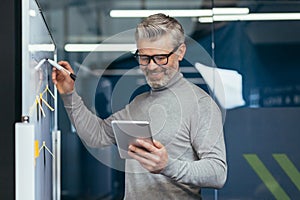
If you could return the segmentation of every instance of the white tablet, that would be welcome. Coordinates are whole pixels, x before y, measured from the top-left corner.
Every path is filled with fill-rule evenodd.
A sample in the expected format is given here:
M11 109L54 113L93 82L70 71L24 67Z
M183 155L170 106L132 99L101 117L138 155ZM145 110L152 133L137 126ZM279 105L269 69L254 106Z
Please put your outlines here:
M152 135L151 134L150 125L148 121L129 121L115 120L111 122L119 152L121 158L126 159L131 159L131 158L128 154L128 148L130 144L135 144L133 145L140 146L136 143L136 139L142 139L146 141L146 142L153 143Z

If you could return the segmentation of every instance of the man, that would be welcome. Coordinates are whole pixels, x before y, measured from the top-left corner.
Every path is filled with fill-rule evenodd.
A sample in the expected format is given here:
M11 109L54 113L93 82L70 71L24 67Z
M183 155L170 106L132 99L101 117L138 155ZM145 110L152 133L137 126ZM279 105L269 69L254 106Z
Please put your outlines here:
M134 159L127 159L125 168L126 172L125 179L125 199L201 199L200 188L204 187L221 188L225 182L227 174L227 169L225 148L221 115L220 111L214 101L203 90L187 81L179 71L179 63L184 57L186 49L184 42L184 32L182 27L176 19L162 14L154 14L143 20L136 28L136 36L137 50L135 56L146 78L147 82L151 87L151 91L139 95L123 109L113 114L104 120L91 113L84 105L81 99L74 90L74 81L63 71L53 70L52 79L62 97L67 112L80 137L91 147L102 147L116 143L111 125L111 120L149 120L155 144L150 144L138 139L139 146L129 145L128 153ZM66 61L60 61L60 65L73 72L71 67Z

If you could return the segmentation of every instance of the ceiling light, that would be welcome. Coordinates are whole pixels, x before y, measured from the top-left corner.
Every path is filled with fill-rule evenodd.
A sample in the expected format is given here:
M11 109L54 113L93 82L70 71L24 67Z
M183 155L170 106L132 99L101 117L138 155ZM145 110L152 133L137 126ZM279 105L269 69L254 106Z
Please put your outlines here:
M212 23L213 21L213 17L211 16L209 17L199 17L199 19L198 19L200 23Z
M300 20L300 13L250 13L252 14L242 15L222 15L224 16L219 15L213 16L213 20L216 21L252 21L271 20Z
M197 10L111 10L110 12L110 16L113 17L120 17L118 18L126 17L130 18L131 17L146 17L150 15L159 13L163 13L170 16L177 17L191 17L208 16L212 15L212 10L210 9L199 9Z
M225 15L229 14L233 15L242 14L240 15L244 14L248 14L249 12L249 8L213 8L212 11L213 15Z
M211 22L209 21L205 18L201 17L199 18L199 22L204 23L210 23L220 21L267 21L274 20L272 21L279 20L300 20L300 13L249 13L251 14L234 15L230 14L226 15L214 15Z
M30 44L28 45L28 49L30 52L41 51L50 51L50 52L55 50L55 45L53 44Z
M110 12L110 16L113 17L120 17L118 18L127 17L127 18L134 17L146 17L153 14L159 13L163 13L170 16L177 17L194 17L211 16L215 13L216 14L248 14L250 9L246 8L214 8L212 9L197 9L177 10L111 10Z
M66 44L64 48L66 52L113 52L134 51L136 48L136 44Z

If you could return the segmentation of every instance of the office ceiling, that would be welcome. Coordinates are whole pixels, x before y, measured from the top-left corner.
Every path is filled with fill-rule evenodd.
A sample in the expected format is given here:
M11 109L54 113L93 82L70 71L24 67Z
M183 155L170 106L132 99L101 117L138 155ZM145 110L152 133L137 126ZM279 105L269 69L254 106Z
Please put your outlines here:
M109 16L109 11L113 9L185 9L208 8L212 7L212 1L208 0L165 0L163 1L157 0L71 0L39 0L40 3L50 27L59 44L64 45L63 43L92 43L102 41L106 38L134 27L141 20L137 18L114 19ZM257 22L249 23L248 33L253 43L291 42L300 42L299 34L300 26L296 21L292 22L293 28L285 21L280 22L272 22L262 26L262 22ZM251 12L300 12L300 2L292 0L286 1L280 1L276 0L270 1L258 1L218 0L214 0L214 7L249 7ZM188 35L196 29L211 29L211 25L204 24L200 26L195 19L189 18L180 18L179 20L183 25ZM284 28L278 30L278 23ZM216 27L223 23L216 23Z

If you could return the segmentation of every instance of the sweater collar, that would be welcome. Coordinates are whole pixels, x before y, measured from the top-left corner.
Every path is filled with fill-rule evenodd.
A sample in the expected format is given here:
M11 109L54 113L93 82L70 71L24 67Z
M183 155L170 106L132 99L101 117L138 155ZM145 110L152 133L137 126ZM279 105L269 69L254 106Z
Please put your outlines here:
M165 86L162 86L158 88L151 88L151 91L154 92L160 91L168 89L172 87L181 79L182 79L183 76L181 72L176 72L175 74L169 81Z

